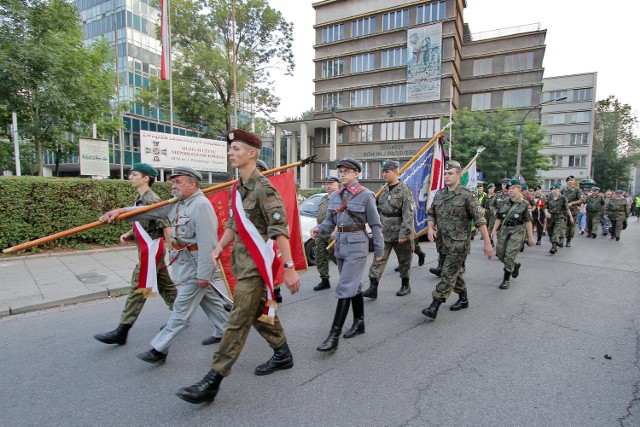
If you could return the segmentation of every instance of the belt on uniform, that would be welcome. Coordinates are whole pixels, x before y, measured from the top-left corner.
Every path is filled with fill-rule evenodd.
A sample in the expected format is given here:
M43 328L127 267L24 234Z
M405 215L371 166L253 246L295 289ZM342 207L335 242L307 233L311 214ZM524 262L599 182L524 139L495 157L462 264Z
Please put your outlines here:
M524 223L522 222L515 222L507 221L504 225L509 227L521 225Z
M338 232L340 233L353 232L365 230L365 225L349 225L347 226L338 226Z
M402 217L402 212L394 213L385 213L381 212L380 214L381 216L390 217Z
M181 250L185 249L189 251L198 251L198 245L196 244L189 244L182 246L175 246L174 242L173 244L172 242L172 249L180 251Z

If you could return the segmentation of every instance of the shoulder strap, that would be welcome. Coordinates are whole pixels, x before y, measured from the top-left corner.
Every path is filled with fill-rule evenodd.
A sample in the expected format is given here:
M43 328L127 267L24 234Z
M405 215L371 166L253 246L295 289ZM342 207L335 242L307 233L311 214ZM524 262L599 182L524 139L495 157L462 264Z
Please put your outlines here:
M513 204L505 216L503 220L503 222L507 222L510 218L511 220L511 216L514 212L516 208L520 203L518 200L517 202Z

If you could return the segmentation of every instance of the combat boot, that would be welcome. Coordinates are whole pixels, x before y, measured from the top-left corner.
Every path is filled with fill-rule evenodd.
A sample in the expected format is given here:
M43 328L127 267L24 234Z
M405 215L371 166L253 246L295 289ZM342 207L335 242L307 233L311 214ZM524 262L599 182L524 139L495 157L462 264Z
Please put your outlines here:
M351 298L343 298L338 300L333 322L329 335L326 339L317 349L318 351L325 352L329 352L338 348L339 338L342 332L342 328L346 319L348 312Z
M552 249L551 247L550 252L552 255L556 253L557 251L557 243L553 242L552 243Z
M377 279L373 278L370 278L370 284L369 288L362 293L363 296L368 298L375 299L377 298L377 288L379 283Z
M434 298L430 306L422 310L422 314L430 318L435 320L436 319L439 308L442 303L439 301L435 299Z
M106 344L110 344L125 345L127 340L128 332L133 325L119 324L115 330L108 332L94 335L95 339Z
M557 247L562 248L564 247L564 238L561 238L557 243Z
M330 283L328 278L322 278L320 283L316 285L313 289L315 290L313 291L318 291L331 288L330 287Z
M355 337L357 335L365 333L364 314L364 302L363 297L361 292L351 299L353 311L353 317L354 321L352 326L343 336L343 338L348 339Z
M275 299L277 303L282 303L283 300L280 289L279 287L278 287L274 289L274 293ZM228 310L226 311L231 311L229 310Z
M411 288L409 282L409 278L404 278L400 279L402 280L401 288L397 291L396 295L399 296L404 296L410 293L411 292Z
M465 290L461 292L460 291L458 301L451 306L450 305L450 310L453 311L458 311L464 308L468 308L469 304L467 296L467 291Z
M425 262L426 255L423 253L422 253L418 255L418 266L423 266Z
M537 245L541 245L541 238L538 238L536 244Z
M441 268L434 267L430 267L432 268L429 268L429 272L439 277L441 277Z
M156 365L160 365L166 363L167 353L163 353L156 350L154 347L148 350L137 355L138 358L148 363Z
M285 341L284 345L278 348L274 349L274 355L266 362L258 366L255 370L255 374L261 376L270 374L278 370L283 370L293 368L293 357L287 343Z
M571 239L567 239L566 242L566 246L567 248L571 247Z
M223 378L218 372L212 369L208 373L201 381L191 386L180 389L176 394L181 399L194 404L209 403L213 402L219 390L219 386Z
M504 277L502 282L499 286L499 289L508 289L510 286L510 282L509 280L511 276L511 272L504 270Z
M511 277L516 278L518 277L521 265L521 263L515 263L515 265L512 274L511 272Z

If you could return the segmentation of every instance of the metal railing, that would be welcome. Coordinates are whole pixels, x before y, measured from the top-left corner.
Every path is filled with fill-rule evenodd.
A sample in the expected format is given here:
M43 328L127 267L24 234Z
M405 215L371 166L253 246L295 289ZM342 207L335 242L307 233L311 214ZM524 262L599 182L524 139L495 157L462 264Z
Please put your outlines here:
M468 34L464 34L463 40L466 42L479 41L493 38L502 37L510 35L531 32L539 31L541 27L541 23L532 23L534 24L529 24L518 26L509 27L498 29L482 32Z

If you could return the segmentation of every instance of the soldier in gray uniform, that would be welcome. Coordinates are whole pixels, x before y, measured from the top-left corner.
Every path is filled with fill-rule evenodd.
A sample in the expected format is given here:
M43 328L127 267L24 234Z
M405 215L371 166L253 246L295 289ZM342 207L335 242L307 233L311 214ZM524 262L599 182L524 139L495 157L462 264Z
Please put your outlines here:
M399 164L395 161L387 160L382 163L382 179L387 183L376 201L382 227L382 233L384 241L384 251L383 260L372 264L369 272L370 286L362 295L367 298L376 299L378 284L392 250L396 253L399 263L402 284L400 289L395 295L402 296L409 294L411 290L409 281L411 264L413 252L413 198L412 193L408 186L399 179L398 174Z
M165 363L168 349L199 305L215 326L214 336L221 337L226 327L228 315L224 308L224 301L210 285L215 268L212 253L218 242L217 233L217 219L211 204L199 188L202 177L200 173L188 167L176 167L172 176L172 195L181 201L127 218L128 221L169 219L171 227L171 235L173 267L172 271L175 279L181 282L171 315L166 325L151 341L151 349L137 355L143 361L154 364ZM123 213L136 209L136 206L110 211L101 217L99 221L110 222Z
M366 223L371 228L374 244L374 260L379 262L383 260L384 246L380 220L375 203L375 196L371 191L360 185L357 179L362 169L360 162L346 156L337 163L340 178L343 186L331 196L328 207L329 213L325 221L312 229L311 234L314 238L321 232L329 232L336 228L336 237L335 254L340 276L335 292L338 299L335 315L329 336L316 350L325 352L332 351L338 347L339 338L351 304L353 308L354 323L350 329L344 334L344 338L350 338L365 332L364 321L364 305L362 293L362 277L365 271L369 245L366 230Z
M331 232L327 233L319 233L315 240L315 256L317 269L322 281L314 287L314 291L318 291L330 288L329 261L336 263L335 255L333 250L326 250L331 240ZM325 179L325 185L328 193L323 197L318 206L317 217L317 224L321 224L327 217L327 209L330 196L339 188L340 180L335 176L328 175Z

